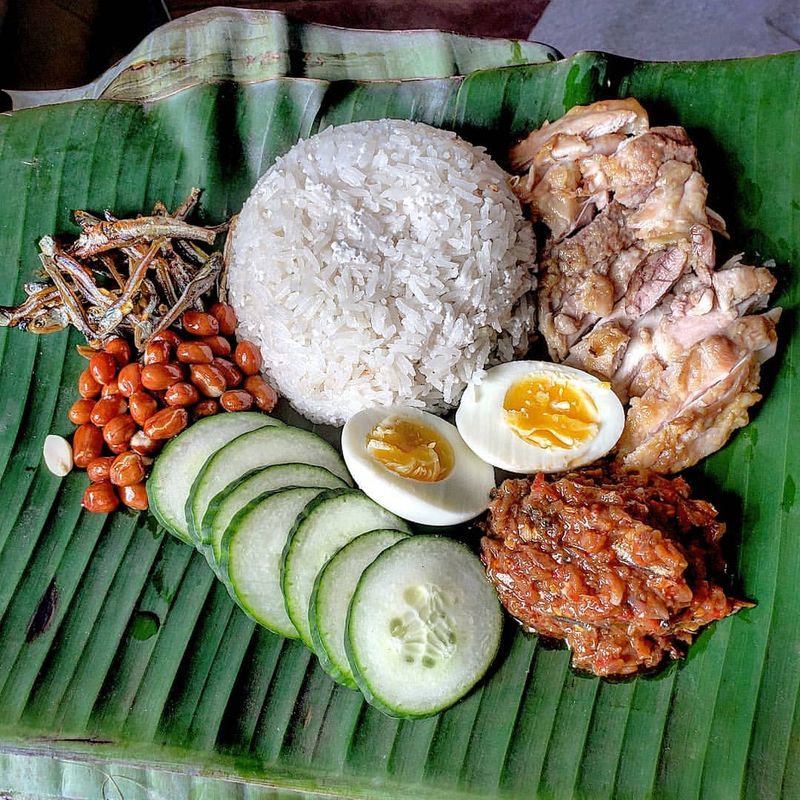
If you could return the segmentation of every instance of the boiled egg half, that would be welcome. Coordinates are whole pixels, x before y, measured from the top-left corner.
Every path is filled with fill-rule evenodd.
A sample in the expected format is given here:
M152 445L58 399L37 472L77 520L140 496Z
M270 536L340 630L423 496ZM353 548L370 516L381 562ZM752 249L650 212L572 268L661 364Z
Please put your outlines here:
M591 463L611 450L621 435L624 425L624 409L610 385L583 371L562 365L535 361L516 361L497 366L488 370L481 381L468 385L456 414L456 424L463 439L480 458L507 471L522 473L561 471Z
M423 524L438 526L462 523L482 513L488 506L490 492L495 485L493 468L474 453L465 443L454 425L434 415L419 409L398 406L365 409L349 419L342 430L342 452L349 471L361 490L373 500L404 519Z

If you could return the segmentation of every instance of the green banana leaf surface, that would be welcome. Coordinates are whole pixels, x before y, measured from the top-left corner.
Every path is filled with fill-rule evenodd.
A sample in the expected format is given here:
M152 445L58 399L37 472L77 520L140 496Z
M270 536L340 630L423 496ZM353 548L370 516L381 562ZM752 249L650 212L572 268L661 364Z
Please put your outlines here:
M556 61L548 48L521 43L481 42L427 32L368 36L265 18L251 30L237 17L223 16L168 31L165 50L152 40L142 45L150 75L137 85L135 58L80 97L24 97L26 108L0 117L0 305L19 301L37 265L37 240L44 234L77 232L69 214L75 208L136 214L160 199L174 207L192 186L204 186L200 217L216 223L238 211L258 177L299 138L351 120L398 116L452 129L504 162L508 144L577 103L633 95L643 103L655 124L682 124L695 141L710 187L709 204L726 218L732 240L720 250L776 262L782 318L778 354L764 369L763 402L726 447L688 475L697 492L716 503L728 524L727 545L744 595L758 604L705 630L684 660L653 676L611 683L571 672L567 651L547 649L509 623L502 653L488 679L454 708L424 721L396 721L367 706L358 693L332 683L303 645L260 630L235 607L198 552L164 534L147 514L88 515L80 510L85 473L58 480L42 465L41 448L47 433L70 434L66 416L84 360L75 352L76 333L37 336L0 328L0 794L42 797L209 798L328 796L392 798L800 798L800 589L800 530L798 508L798 270L800 257L800 53L737 61L648 64L590 52ZM199 68L171 63L181 35ZM265 72L249 68L260 46ZM278 71L271 53L287 54Z

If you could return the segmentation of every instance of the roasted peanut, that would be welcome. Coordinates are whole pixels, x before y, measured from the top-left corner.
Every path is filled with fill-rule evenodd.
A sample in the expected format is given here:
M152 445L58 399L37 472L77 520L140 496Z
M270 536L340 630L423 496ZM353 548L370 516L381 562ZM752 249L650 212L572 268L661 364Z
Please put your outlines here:
M125 413L128 408L128 403L120 394L105 397L101 399L95 404L90 417L90 421L98 427L102 427L115 417Z
M120 368L130 363L132 356L132 352L130 344L124 338L113 338L104 345L104 350L115 358L117 364Z
M278 399L277 393L259 374L247 377L244 383L244 389L252 395L258 408L266 413L270 413L274 408Z
M201 418L213 415L220 411L220 407L218 401L212 398L211 398L200 401L192 409L192 417L195 421Z
M252 342L242 341L237 346L234 355L234 360L236 364L243 373L248 376L259 374L261 369L263 360L259 349Z
M78 385L78 391L82 398L91 398L96 397L101 393L102 385L96 381L87 367L79 376Z
M169 342L165 340L153 341L147 343L144 351L142 361L145 366L153 364L161 364L169 362L172 348Z
M114 460L114 456L101 456L90 461L86 468L89 480L93 482L106 481L109 479L109 471Z
M142 367L141 376L142 385L147 389L153 391L161 391L166 389L173 384L179 381L183 380L184 374L183 370L179 365L172 363L166 364L153 364Z
M209 346L201 343L193 342L183 342L176 348L176 357L179 362L190 364L206 364L211 363L214 357L212 350Z
M115 379L118 371L118 365L114 356L110 353L103 352L94 354L89 362L88 368L91 375L97 383L104 385L109 383Z
M101 454L103 447L103 432L97 427L90 422L88 422L79 426L74 433L72 442L73 452L73 459L75 466L82 468L86 468L89 463Z
M119 502L119 498L113 485L108 480L95 483L91 483L85 490L82 501L82 505L88 512L105 513L110 513L117 509Z
M117 379L116 378L109 383L105 384L102 388L101 393L101 399L112 395L119 395L119 388Z
M178 406L183 407L193 405L199 401L199 394L197 389L192 383L184 382L178 382L169 387L166 391L164 397L164 401L170 406Z
M224 336L233 336L235 332L237 323L236 315L232 307L228 303L217 302L210 307L209 312L217 321L220 334Z
M95 404L95 400L88 398L82 398L74 402L68 412L68 418L70 422L77 425L81 425L90 421L90 416Z
M222 336L209 336L199 340L200 343L209 346L214 356L225 357L229 356L233 350L230 342Z
M148 419L144 426L144 431L145 435L154 440L169 439L176 435L186 428L188 421L188 414L185 409L176 407L168 407L158 412Z
M125 413L117 416L112 419L104 426L102 434L105 441L109 448L113 452L121 452L119 448L127 449L127 446L131 438L137 430L137 426L130 414Z
M126 451L117 456L112 463L109 474L109 478L112 484L119 486L127 486L139 483L145 478L145 467L141 456L135 452L131 451Z
M220 397L227 387L227 385L224 374L217 365L213 364L191 365L190 370L191 380L200 391L203 394L208 397Z
M119 494L122 501L125 505L135 510L147 510L149 503L146 488L144 483L139 483L120 487Z
M219 326L217 321L211 314L200 311L185 311L182 317L182 323L185 331L195 336L202 337L216 335L219 333Z
M129 400L129 408L131 416L138 425L142 427L148 418L158 411L158 402L155 397L143 391L133 393Z
M253 404L254 396L243 390L229 390L222 394L219 402L224 409L229 412L236 412L249 410Z
M174 350L181 342L182 340L176 332L170 329L165 329L152 337L150 341L152 342L161 341L167 341Z
M139 454L148 457L156 455L160 450L162 445L162 441L157 441L150 439L141 429L133 435L129 443L130 449Z
M226 382L227 388L235 388L241 385L243 378L241 371L230 361L223 358L215 357L212 363L221 370Z
M123 367L120 371L117 377L117 382L120 394L126 397L130 397L133 393L138 391L142 388L141 377L141 366L137 363L132 363Z

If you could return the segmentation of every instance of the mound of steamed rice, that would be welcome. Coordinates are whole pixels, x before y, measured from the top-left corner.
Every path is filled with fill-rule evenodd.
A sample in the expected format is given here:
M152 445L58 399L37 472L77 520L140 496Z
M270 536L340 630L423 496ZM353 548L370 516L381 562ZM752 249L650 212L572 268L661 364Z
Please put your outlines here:
M527 335L533 324L534 246L530 224L523 219L518 201L507 185L507 175L482 151L449 132L407 121L383 120L334 127L297 144L260 179L243 208L233 235L228 290L239 321L239 335L260 345L268 380L310 421L339 425L364 407L401 403L440 412L456 405L467 383L489 363L510 358L527 347Z

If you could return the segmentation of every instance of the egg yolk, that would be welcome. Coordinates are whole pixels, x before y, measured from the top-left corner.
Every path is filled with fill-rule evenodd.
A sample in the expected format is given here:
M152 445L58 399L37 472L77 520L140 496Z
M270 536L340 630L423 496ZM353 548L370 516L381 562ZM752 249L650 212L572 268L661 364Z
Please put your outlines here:
M426 482L436 482L445 478L452 470L454 463L454 453L449 443L431 427L413 420L397 417L384 419L368 433L366 446L367 452L386 468L400 476Z
M531 374L511 385L505 395L503 404L505 421L514 433L529 443L541 448L571 448L595 437L599 430L597 407L588 392L573 382L545 374Z

